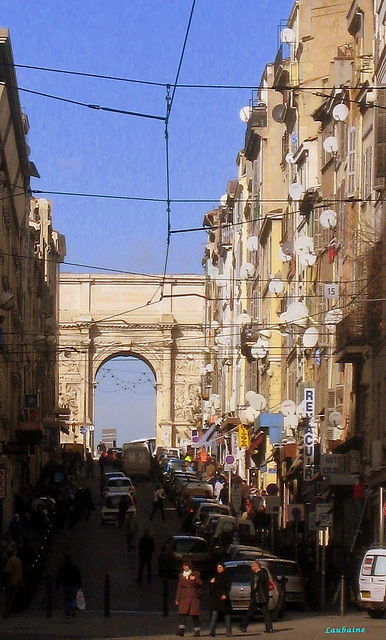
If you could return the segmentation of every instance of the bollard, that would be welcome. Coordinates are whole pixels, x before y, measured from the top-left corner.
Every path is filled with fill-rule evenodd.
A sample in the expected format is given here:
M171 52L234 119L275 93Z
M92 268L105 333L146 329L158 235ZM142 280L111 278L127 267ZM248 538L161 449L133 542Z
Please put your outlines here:
M166 574L163 578L163 617L167 617L168 615L169 599L169 580L167 575Z
M105 577L104 590L104 617L110 617L110 577L107 573Z
M52 616L52 605L53 585L53 581L51 576L47 576L46 587L46 618L51 618Z

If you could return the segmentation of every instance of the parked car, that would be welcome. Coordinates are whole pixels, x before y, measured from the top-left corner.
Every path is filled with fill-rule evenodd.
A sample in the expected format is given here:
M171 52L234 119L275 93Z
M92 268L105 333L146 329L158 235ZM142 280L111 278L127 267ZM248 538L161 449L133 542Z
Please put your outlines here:
M373 618L384 618L386 611L386 548L375 547L370 549L366 552L361 565L359 577L359 589L358 600L360 606L366 608L367 612Z
M209 572L213 569L213 557L207 542L202 538L196 536L184 535L174 535L168 539L161 549L158 561L158 569L159 575L178 575L182 567L182 559L187 556L192 560L196 569L205 574Z
M122 449L119 447L110 447L112 448L108 448L105 454L106 462L114 464L115 463L119 463L121 459L122 455Z
M117 522L119 513L119 504L124 494L111 492L103 497L100 518L100 523L104 524L108 522ZM130 494L126 494L128 500L128 504L126 514L126 518L130 517L134 517L136 514L136 509L133 497Z
M195 515L194 526L198 527L205 524L208 514L230 515L230 510L229 506L222 504L218 502L208 501L210 502L204 502L199 506Z
M233 560L246 560L251 562L256 559L268 562L269 566L273 568L278 579L283 589L286 604L294 603L304 607L305 601L305 597L303 576L300 568L297 562L292 560L283 559L261 549L244 545L230 545L227 554L227 558L232 557ZM284 579L284 585L281 583Z
M253 544L256 539L256 533L253 523L249 520L247 520L228 515L221 515L217 520L215 524L212 525L210 534L203 536L208 540L209 544L216 546L228 547L232 543L236 541L245 544Z
M177 502L177 507L181 513L186 506L187 506L191 497L202 497L213 498L213 486L209 483L199 481L197 482L188 482L184 488Z
M125 476L113 476L108 479L103 490L103 494L107 495L110 493L121 493L119 494L129 493L133 498L135 495L135 488L130 478Z
M250 560L262 558L269 558L273 555L271 552L264 550L258 546L241 544L230 544L227 550L226 554L227 560Z
M250 586L252 574L251 569L252 561L239 561L225 562L225 566L230 577L231 581L231 585L230 598L233 612L236 613L247 611L250 600ZM269 602L268 606L270 611L273 622L283 615L284 601L283 591L278 581L278 579L273 569L266 560L261 561L261 566L267 570L269 578Z
M196 513L200 506L204 503L208 504L210 503L215 505L219 504L217 498L210 498L199 496L191 496L189 500L182 513L182 527L184 531L192 531L194 528L194 523L196 519Z

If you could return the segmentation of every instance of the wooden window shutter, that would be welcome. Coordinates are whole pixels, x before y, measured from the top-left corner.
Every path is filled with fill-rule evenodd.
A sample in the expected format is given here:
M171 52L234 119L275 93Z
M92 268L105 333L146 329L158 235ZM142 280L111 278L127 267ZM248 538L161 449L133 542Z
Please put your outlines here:
M386 87L379 87L377 91L377 103L375 107L375 121L376 125L375 130L375 141L376 145L375 160L375 174L376 178L381 178L386 177Z

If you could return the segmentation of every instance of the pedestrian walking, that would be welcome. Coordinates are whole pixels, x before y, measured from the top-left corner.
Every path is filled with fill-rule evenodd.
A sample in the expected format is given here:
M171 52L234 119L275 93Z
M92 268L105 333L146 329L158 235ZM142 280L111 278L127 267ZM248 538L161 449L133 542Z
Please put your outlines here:
M265 623L265 629L267 633L272 633L273 630L271 618L268 606L269 602L269 578L268 573L265 568L261 567L260 561L255 560L251 566L252 573L250 593L250 602L248 610L241 622L239 629L244 632L246 631L249 624L254 615L261 612Z
M149 585L151 583L152 575L151 563L153 554L155 549L155 543L153 538L150 534L149 529L145 529L139 541L138 550L139 562L138 573L136 583L142 583L143 577L143 571L146 566L147 572L147 581Z
M69 554L67 554L64 559L63 563L60 567L57 575L56 584L57 591L61 585L63 590L65 617L76 616L76 600L77 594L81 586L81 576L80 571L77 565L73 563Z
M138 521L134 515L130 514L128 522L126 539L127 545L127 549L128 553L135 552L136 550L136 542L138 530Z
M127 510L129 506L129 498L125 493L120 499L118 506L118 528L121 529L125 521Z
M94 461L91 452L88 452L86 456L86 465L87 479L92 478L90 479L94 479Z
M6 584L5 605L4 618L8 617L13 608L17 609L21 608L22 584L23 577L22 564L21 560L16 555L16 551L11 548L7 551L8 558L3 571L6 578Z
M175 601L178 608L179 618L179 626L177 635L184 636L186 624L187 616L192 616L194 628L194 637L200 637L200 589L202 582L200 573L194 569L193 564L189 558L184 558L182 564L182 571L179 576Z
M161 514L162 519L165 520L165 517L163 504L166 496L163 489L157 484L154 492L153 501L153 509L150 518L151 522L157 510L159 510Z
M211 579L210 584L211 608L210 631L210 635L214 637L217 624L220 615L224 615L226 629L226 633L228 637L232 635L230 612L231 614L231 602L229 596L231 588L231 580L223 562L218 562L216 566L216 575Z

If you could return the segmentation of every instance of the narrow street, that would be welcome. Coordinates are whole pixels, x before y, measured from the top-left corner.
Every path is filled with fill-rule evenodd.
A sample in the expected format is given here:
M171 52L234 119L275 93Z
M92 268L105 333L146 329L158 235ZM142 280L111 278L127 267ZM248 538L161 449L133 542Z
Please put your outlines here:
M99 518L100 513L99 472L96 467L94 480L83 480L82 487L91 486L95 508L91 513L89 520L78 521L74 528L57 529L52 551L46 565L44 576L32 605L34 609L45 609L46 580L52 576L54 582L53 597L53 611L63 609L61 591L55 591L55 581L58 568L66 553L70 553L73 559L79 566L83 582L83 589L87 604L87 609L93 611L104 611L104 594L105 578L109 575L111 588L110 599L112 611L162 611L162 579L157 576L157 562L159 549L169 535L179 530L180 522L173 506L168 502L166 509L166 519L165 523L157 513L152 524L148 519L151 512L154 486L154 482L136 482L138 539L145 527L149 527L157 545L153 558L153 580L150 589L145 581L141 586L135 582L138 567L136 553L128 554L126 547L126 528L119 529L116 525L109 523L101 526ZM170 591L172 597L174 586L171 580Z

